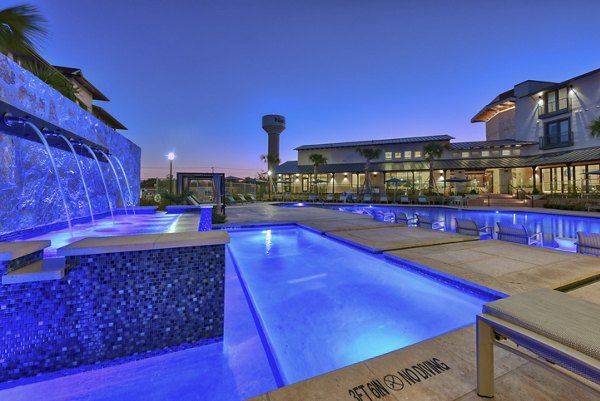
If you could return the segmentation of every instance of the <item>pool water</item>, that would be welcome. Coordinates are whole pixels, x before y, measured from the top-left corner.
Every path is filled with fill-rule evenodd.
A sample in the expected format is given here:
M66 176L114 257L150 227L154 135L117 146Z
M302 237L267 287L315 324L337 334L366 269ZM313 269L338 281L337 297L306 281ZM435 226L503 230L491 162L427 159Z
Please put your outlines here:
M260 328L263 332L266 351L272 356L274 376L280 377L284 384L290 384L392 351L445 333L473 323L483 304L495 298L479 296L464 289L454 288L397 266L378 257L325 238L308 230L295 227L231 232L230 250L253 309L258 317Z
M406 213L410 218L417 213L431 218L435 221L444 221L444 231L456 232L455 218L476 220L479 226L489 226L496 230L496 223L523 224L530 233L543 232L544 247L555 248L559 246L555 239L556 237L577 238L577 231L590 232L600 232L600 218L553 214L549 213L491 210L487 211L438 207L392 206L363 206L324 206L322 207L338 210L342 212L362 212L372 214L374 210L390 210Z

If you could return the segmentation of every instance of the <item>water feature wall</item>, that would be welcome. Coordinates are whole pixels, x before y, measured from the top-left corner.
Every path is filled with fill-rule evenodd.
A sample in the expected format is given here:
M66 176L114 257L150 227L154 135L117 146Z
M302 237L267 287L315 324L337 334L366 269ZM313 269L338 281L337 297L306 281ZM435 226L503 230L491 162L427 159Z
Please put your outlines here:
M122 164L126 178L119 167L116 176L107 160L98 152L100 168L106 182L105 190L100 172L93 158L82 150L76 158L61 138L51 141L50 151L56 163L60 181L66 196L67 212L63 204L49 156L43 145L34 139L35 133L24 125L9 127L0 122L0 239L5 238L11 233L22 232L54 224L67 222L67 215L72 219L90 219L90 202L94 215L107 215L112 209L123 207L129 209L139 202L141 148L100 121L89 112L48 86L31 73L0 53L0 108L3 112L10 108L12 114L21 118L27 118L40 129L48 128L70 137L77 136L91 147L107 151L114 165ZM85 177L90 199L89 204L77 165L78 162Z

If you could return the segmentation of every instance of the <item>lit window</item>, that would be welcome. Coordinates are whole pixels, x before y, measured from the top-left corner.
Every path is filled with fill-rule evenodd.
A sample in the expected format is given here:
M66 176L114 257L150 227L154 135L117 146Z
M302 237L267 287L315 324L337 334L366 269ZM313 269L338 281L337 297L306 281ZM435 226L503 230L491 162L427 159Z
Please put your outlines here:
M493 155L491 156L498 156L500 155L500 151L498 150L493 150L491 154Z
M405 151L404 154L404 158L407 159L411 159L412 157L412 151Z
M469 156L469 152L462 152L461 155L462 158L468 158Z
M544 101L545 109L545 113L552 113L568 109L568 89L565 87L556 90L545 93L545 103Z
M521 150L519 149L515 149L511 152L513 152L513 155L517 156L521 154Z
M562 120L554 121L546 124L545 131L545 138L544 138L546 146L557 146L566 145L570 144L570 119L564 119Z
M421 152L422 151L415 151L414 154L414 158L420 158L422 157Z
M482 157L488 157L490 156L490 152L486 150L484 151L482 151L481 154Z
M388 160L392 159L392 152L385 152L385 159Z
M459 153L455 152L453 154L452 152L452 156L453 158L457 158L459 157Z
M505 156L510 156L511 154L511 150L509 149L503 149L502 151L502 155Z
M401 152L395 152L394 156L396 160L397 159L401 159L402 155Z

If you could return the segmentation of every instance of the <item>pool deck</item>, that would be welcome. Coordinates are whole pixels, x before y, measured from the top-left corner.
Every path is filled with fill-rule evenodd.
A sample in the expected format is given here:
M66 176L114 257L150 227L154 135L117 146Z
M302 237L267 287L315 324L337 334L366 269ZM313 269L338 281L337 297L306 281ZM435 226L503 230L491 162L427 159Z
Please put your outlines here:
M454 234L422 229L391 226L387 223L375 222L369 216L312 208L281 208L258 203L227 207L227 226L296 222L322 234L353 242L368 250L402 258L508 294L514 294L534 288L556 288L600 274L600 258L493 240L479 240ZM344 368L252 398L253 401L338 400L418 400L461 401L482 400L476 395L475 326L471 325L435 338ZM597 400L599 396L502 349L495 348L496 400ZM40 398L31 398L31 392L24 391L27 400L106 399L102 392L118 394L121 377L115 375L113 384L104 385L98 392L90 382L89 389L76 395L62 395L55 391L57 379L34 383ZM402 387L390 381L397 371L434 359L449 368L410 384L406 381ZM197 394L191 384L189 388L171 389L154 399L169 399L168 393L178 394L180 399L219 399L217 387L214 394ZM574 289L570 294L600 304L600 280ZM198 215L183 215L172 229L175 232L195 232L198 226ZM385 384L387 393L368 390L375 380ZM575 213L563 214L600 217L600 213ZM140 366L153 365L151 358L141 361ZM0 390L0 400L12 393ZM81 380L85 382L92 376L81 373ZM145 377L142 369L138 381L143 382ZM534 210L544 213L553 212L545 209ZM65 394L68 390L58 388Z
M382 226L379 222L366 223L365 216L322 209L286 209L260 204L228 208L228 224L295 221L322 233L358 243L365 248L384 249L384 253L405 259L508 294L513 294L535 288L556 288L600 274L600 258L493 240L466 240L455 234L415 228ZM450 369L394 391L386 387L388 391L382 398L392 400L412 400L467 401L484 399L476 395L475 325L466 327L394 352L252 398L253 401L338 400L368 399L377 399L372 392L365 393L373 379L382 383L397 371L434 358L446 364ZM496 379L496 400L598 400L597 395L519 357L500 349L496 349L495 375ZM600 304L600 281L570 291L571 295ZM586 216L597 214L574 212L564 214ZM533 209L541 213L553 213L544 209ZM512 209L532 212L532 208Z

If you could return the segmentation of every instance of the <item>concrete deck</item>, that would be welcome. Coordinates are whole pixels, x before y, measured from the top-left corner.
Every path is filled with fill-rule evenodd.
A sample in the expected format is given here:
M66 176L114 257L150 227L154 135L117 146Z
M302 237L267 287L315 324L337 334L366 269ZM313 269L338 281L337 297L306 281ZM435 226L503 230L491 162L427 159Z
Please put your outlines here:
M322 221L316 222L311 209L291 209L263 210L271 208L266 205L256 205L250 214L228 209L229 221L238 224L248 222L249 214L262 221L300 221L307 226L374 249L396 249L385 254L414 262L505 293L512 294L539 287L556 288L600 275L600 258L493 240L476 240L457 238L464 236L430 230L401 227L367 227L362 216L345 213L336 220L344 219L343 223L335 224L329 210L315 210ZM471 325L427 341L253 398L254 401L335 400L372 400L382 398L392 400L418 400L467 401L483 399L476 395L475 327ZM496 400L596 400L600 396L501 349L495 349ZM416 366L426 361L434 361L449 369L438 369L437 373L426 373L427 378L419 377L413 382L399 379L399 371ZM569 292L574 296L600 304L600 282L596 281ZM351 218L360 230L342 228L352 225ZM415 241L400 250L402 241ZM285 215L292 210L293 215Z

